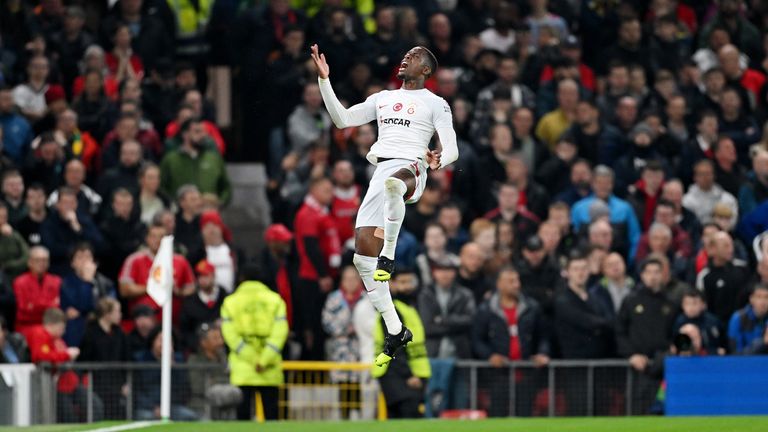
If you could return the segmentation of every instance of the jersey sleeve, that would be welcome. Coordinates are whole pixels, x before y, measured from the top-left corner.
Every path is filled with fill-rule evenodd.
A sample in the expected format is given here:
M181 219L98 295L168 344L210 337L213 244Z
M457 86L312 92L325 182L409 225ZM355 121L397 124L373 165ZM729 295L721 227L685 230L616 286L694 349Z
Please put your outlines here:
M329 79L318 78L321 94L328 112L336 127L341 128L359 126L373 121L376 117L376 109L375 102L377 94L370 95L363 103L357 104L347 109L341 103L336 96Z
M442 166L446 166L452 163L458 159L458 155L457 138L453 126L451 109L449 105L444 99L440 98L433 106L433 123L442 147L441 158L441 162Z

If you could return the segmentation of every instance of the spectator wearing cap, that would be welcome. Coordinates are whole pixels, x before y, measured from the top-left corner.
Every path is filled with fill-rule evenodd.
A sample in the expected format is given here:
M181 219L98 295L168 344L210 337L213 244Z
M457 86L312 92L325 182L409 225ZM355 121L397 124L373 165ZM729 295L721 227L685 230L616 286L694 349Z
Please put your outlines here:
M553 149L558 139L571 125L575 119L576 115L577 107L580 98L578 85L573 79L563 79L557 83L557 108L545 114L540 120L536 128L536 136L543 142Z
M497 382L509 379L506 369L500 369L510 361L531 360L538 366L544 366L549 362L550 350L550 340L543 315L537 302L522 292L519 275L513 267L504 267L499 273L496 279L494 294L480 305L472 322L471 338L473 351L476 358L489 361L495 369L491 371L486 385L490 387L491 397L490 416L505 416L509 414L509 393L504 386L499 386Z
M42 323L43 313L49 308L59 306L60 300L61 278L48 272L50 259L50 255L46 248L39 246L30 249L28 265L29 270L13 280L13 288L16 304L15 330L26 336L31 328Z
M553 257L548 255L542 240L536 233L527 238L518 257L514 261L514 265L517 270L521 284L523 293L529 298L536 300L544 314L551 317L553 310L553 302L556 288L560 279L559 275L560 271L559 266Z
M238 261L236 252L229 244L232 239L231 231L224 223L217 210L207 210L200 214L200 223L199 227L203 240L203 248L197 253L188 254L190 262L198 262L205 259L215 268L215 283L224 289L225 293L229 294L233 291L236 279Z
M735 210L733 216L734 221L738 220L737 202L734 196L725 190L715 182L714 163L709 160L702 160L694 165L694 183L689 188L682 201L682 205L694 213L699 221L703 224L713 221L712 215L714 207L718 203L723 203L731 207Z
M77 361L88 362L111 363L122 363L134 360L129 351L129 339L120 327L122 316L120 303L112 297L106 297L101 299L96 303L93 318L88 321L80 345L80 355ZM125 417L122 401L123 396L122 389L126 381L125 372L113 369L93 371L93 391L103 401L105 419L120 419Z
M21 113L33 124L40 120L45 114L47 110L47 106L45 100L45 93L48 88L48 79L50 70L50 66L48 58L41 54L30 58L26 68L27 76L27 81L15 87L12 92L14 104L18 107Z
M107 248L101 259L105 273L112 279L116 278L122 264L128 256L138 249L145 234L146 228L139 218L139 214L135 209L135 198L127 189L119 188L111 195L111 206L104 217L99 227L107 244Z
M11 89L7 87L0 86L0 131L0 136L2 139L2 152L10 157L17 166L23 166L26 160L27 153L33 138L32 129L28 121L22 116L15 112L14 99Z
M760 204L768 200L768 150L760 149L752 154L752 170L746 174L745 180L740 185L738 193L738 206L742 214L746 215L756 208Z
M135 358L137 354L145 350L149 342L149 336L153 329L157 327L157 315L155 310L146 304L141 304L133 308L131 315L132 321L130 324L133 328L127 336L128 342L128 352L131 359Z
M420 291L418 295L418 310L424 325L426 340L427 353L430 358L451 358L466 359L471 358L472 353L470 339L471 328L476 306L472 292L468 289L459 285L456 280L458 269L458 263L446 256L433 261L432 270L432 283Z
M215 150L204 147L205 132L199 119L190 119L183 123L180 129L182 144L178 149L167 152L161 163L161 186L165 193L174 196L183 185L192 184L198 187L201 193L214 193L222 203L227 203L231 197L231 188L221 155Z
M212 323L219 318L221 306L227 294L223 287L217 284L215 277L216 269L208 260L201 260L195 265L194 269L196 276L196 293L184 298L181 309L179 327L184 349L194 351L197 347L198 336L197 332L203 323Z
M590 209L595 201L602 201L607 204L609 211L609 220L611 225L619 230L617 235L623 236L623 238L616 238L617 244L622 244L627 246L629 262L633 260L641 234L640 226L634 211L629 203L613 195L614 173L610 168L601 165L595 168L592 184L593 194L579 201L572 207L571 218L574 229L578 231L583 226L591 222Z
M146 230L145 245L136 252L128 256L123 264L118 277L119 285L119 294L128 304L128 309L131 314L138 305L147 305L159 314L161 309L147 293L147 284L152 263L159 249L162 239L167 233L163 224L153 224ZM173 254L173 312L174 321L178 322L180 309L183 298L194 293L194 275L188 261L181 255Z
M696 276L696 287L705 293L708 309L716 315L721 321L726 322L730 319L732 313L745 303L745 288L749 280L749 271L745 262L734 257L734 243L732 238L727 232L719 231L712 236L712 253L708 253L709 261L706 267Z
M293 234L284 224L273 224L268 227L264 234L265 246L261 253L259 262L264 271L263 282L274 291L278 292L286 305L287 316L289 327L293 328L294 321L293 304L294 293L298 286L297 276L298 272L298 260L293 241Z

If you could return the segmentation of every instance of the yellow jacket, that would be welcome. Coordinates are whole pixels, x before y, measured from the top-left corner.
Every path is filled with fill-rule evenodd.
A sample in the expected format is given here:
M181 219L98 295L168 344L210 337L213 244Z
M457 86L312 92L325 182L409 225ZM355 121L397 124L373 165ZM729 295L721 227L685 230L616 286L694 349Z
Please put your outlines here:
M416 309L398 300L394 300L395 308L403 323L413 334L413 340L406 346L405 351L408 357L408 363L414 376L427 379L431 376L431 369L427 355L425 340L425 333L423 325L418 312ZM376 321L373 333L375 352L382 352L384 341L384 330L380 319ZM388 364L380 367L373 365L372 375L375 379L384 375L388 368ZM404 352L400 350L400 356Z
M261 282L248 281L241 284L234 293L224 300L221 310L223 337L229 349L230 381L233 386L277 386L283 383L282 360L281 352L286 341L289 329L286 317L286 306L281 297Z

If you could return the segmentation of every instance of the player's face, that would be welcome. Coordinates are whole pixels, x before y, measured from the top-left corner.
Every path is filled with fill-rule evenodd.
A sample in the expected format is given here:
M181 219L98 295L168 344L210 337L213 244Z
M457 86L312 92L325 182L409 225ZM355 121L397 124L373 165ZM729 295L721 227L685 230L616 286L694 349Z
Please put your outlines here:
M398 79L407 80L411 80L419 78L424 75L425 68L424 61L427 55L420 47L415 47L408 51L402 60L397 75Z

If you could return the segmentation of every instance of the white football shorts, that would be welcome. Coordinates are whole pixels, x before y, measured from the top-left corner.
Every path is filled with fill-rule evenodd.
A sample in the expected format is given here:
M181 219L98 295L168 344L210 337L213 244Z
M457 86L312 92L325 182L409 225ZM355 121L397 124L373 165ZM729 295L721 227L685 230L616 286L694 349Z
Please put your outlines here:
M428 164L422 160L413 161L405 159L392 159L378 163L369 184L368 190L358 211L355 228L366 227L384 227L385 213L385 204L384 181L389 177L404 167L413 173L416 179L416 187L414 193L406 200L406 204L411 204L417 202L421 196L425 188L427 178Z

